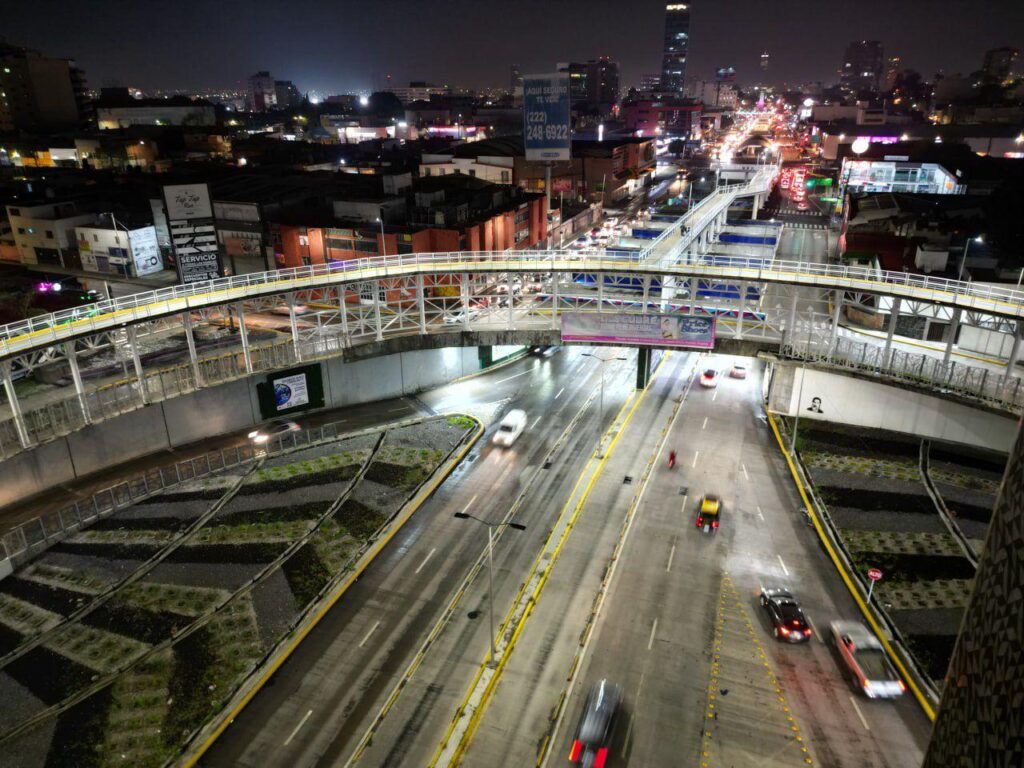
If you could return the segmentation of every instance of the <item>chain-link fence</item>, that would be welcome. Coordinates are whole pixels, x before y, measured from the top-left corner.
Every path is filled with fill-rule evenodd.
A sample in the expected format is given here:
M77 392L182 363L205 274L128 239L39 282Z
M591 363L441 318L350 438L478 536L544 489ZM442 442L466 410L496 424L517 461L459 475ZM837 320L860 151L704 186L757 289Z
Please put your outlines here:
M781 350L783 356L897 379L934 390L939 393L951 393L976 399L1018 413L1024 410L1024 392L1021 387L1021 379L1004 371L969 365L951 360L947 362L936 356L894 348L887 353L881 344L841 336L832 341L824 334L804 336L799 330L793 338L787 339Z

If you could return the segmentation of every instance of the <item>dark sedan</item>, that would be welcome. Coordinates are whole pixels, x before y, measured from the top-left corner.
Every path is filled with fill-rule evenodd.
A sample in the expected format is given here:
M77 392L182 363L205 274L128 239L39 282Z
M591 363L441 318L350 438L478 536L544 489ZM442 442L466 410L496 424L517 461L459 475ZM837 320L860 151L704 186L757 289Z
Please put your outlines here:
M809 640L812 634L812 629L803 612L798 602L788 590L781 588L762 587L760 600L767 613L772 626L773 635L776 639L793 643L804 642Z

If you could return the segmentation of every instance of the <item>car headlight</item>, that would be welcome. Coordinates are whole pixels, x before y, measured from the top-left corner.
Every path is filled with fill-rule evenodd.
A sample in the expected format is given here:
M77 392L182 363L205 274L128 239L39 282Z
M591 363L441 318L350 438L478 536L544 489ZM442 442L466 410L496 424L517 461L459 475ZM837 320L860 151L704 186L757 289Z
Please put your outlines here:
M265 443L269 440L269 436L265 434L258 434L253 437L254 442L259 443Z

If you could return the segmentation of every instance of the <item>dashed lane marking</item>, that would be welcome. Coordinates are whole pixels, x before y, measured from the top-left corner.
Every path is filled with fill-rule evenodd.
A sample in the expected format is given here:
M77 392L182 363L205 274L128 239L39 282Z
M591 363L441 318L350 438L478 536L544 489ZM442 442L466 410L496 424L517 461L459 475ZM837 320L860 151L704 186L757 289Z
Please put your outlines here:
M862 724L866 730L870 731L870 727L859 706L854 696L850 695L849 697L850 701L858 716Z
M364 646L371 636L376 630L380 625L381 621L377 621L370 629L366 634L358 646L360 648L364 647Z
M283 746L288 746L298 732L307 721L313 713L313 709L310 709L292 731L284 742Z
M783 571L786 576L789 576L789 572L781 556L782 555L777 555L778 560Z
M413 574L419 574L420 572L432 556L436 551L436 548L432 548L427 554L422 561Z

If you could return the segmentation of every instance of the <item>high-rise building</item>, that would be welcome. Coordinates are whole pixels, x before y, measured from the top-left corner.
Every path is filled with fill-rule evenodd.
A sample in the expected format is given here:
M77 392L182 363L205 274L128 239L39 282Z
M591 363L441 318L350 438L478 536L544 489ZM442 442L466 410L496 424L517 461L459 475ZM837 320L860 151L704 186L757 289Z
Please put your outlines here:
M606 105L610 106L619 102L619 62L611 61L608 57L604 56L588 62L588 74L587 79L588 95L587 100L591 103L597 105Z
M562 62L557 64L557 72L569 74L570 101L573 105L587 101L590 93L589 84L589 77L590 69L587 63L569 62Z
M660 74L648 74L641 75L639 91L644 92L655 92L659 90L660 86L661 78Z
M854 41L847 46L843 62L839 72L841 87L849 92L854 93L862 91L878 91L883 67L883 50L880 41Z
M760 67L762 74L762 76L767 73L769 66L770 54L767 52L763 52L760 56Z
M901 58L898 56L891 56L887 60L884 82L884 90L887 92L893 90L896 86L899 76L901 65Z
M264 112L277 108L276 82L268 71L260 71L249 78L248 100L250 109L255 112Z
M0 131L51 129L74 127L86 118L89 105L84 74L71 60L43 56L40 52L0 43Z
M660 93L682 95L684 90L690 26L690 12L688 3L671 3L666 6L666 15L664 37L664 44Z
M986 51L983 61L982 72L985 79L995 82L1001 82L1008 77L1019 55L1019 49L1007 47L1001 47Z
M302 95L292 81L286 81L276 80L274 83L275 99L277 107L281 109L292 108L300 106L302 102Z
M523 78L520 66L519 64L512 64L510 71L510 86L512 91L516 91L516 88L521 88L523 84Z

